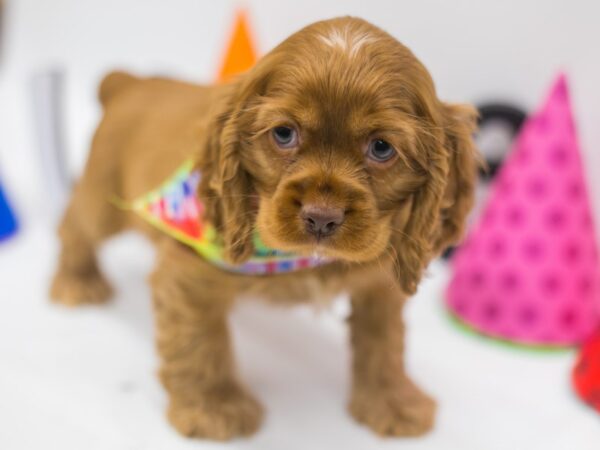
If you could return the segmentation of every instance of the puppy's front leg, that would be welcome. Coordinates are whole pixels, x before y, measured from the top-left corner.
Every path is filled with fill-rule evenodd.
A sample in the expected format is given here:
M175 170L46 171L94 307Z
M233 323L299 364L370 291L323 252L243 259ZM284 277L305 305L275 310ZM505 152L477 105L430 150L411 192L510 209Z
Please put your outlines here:
M349 322L351 329L351 340L353 349L352 388L349 409L356 420L367 425L380 435L397 436L415 436L423 434L431 428L434 420L435 403L417 387L405 374L403 359L404 347L404 328L401 315L405 297L393 280L384 279L374 279L368 284L355 289L351 294L352 312Z
M261 405L237 382L227 322L227 315L234 294L224 281L219 279L219 273L199 260L197 256L178 244L169 242L160 249L158 267L151 277L157 329L157 344L161 360L160 377L169 394L170 403L168 413L169 420L178 431L187 436L226 440L237 436L250 435L258 429L263 415Z

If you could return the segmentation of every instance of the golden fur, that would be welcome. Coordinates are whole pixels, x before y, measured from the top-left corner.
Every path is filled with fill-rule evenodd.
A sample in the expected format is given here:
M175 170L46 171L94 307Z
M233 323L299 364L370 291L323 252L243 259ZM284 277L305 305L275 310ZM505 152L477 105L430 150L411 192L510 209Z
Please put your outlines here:
M129 227L143 230L156 242L159 257L151 279L161 364L160 377L170 396L168 416L172 424L184 435L222 439L251 434L259 427L263 413L260 405L237 378L227 326L227 313L241 293L262 296L276 303L326 300L345 290L351 296L352 312L349 322L353 352L352 381L349 409L354 417L381 435L408 436L422 434L433 425L434 403L411 382L404 373L402 307L406 298L415 292L425 266L437 254L460 237L473 196L477 159L471 136L477 119L472 107L446 104L438 100L430 75L409 50L385 32L358 18L340 18L316 23L297 32L264 57L254 68L228 85L200 86L160 78L140 79L116 71L102 82L99 95L106 111L95 135L86 170L73 195L59 232L62 245L61 260L50 291L56 301L68 305L105 301L111 292L96 263L95 250L108 237ZM220 229L229 262L241 262L253 253L251 234L256 227L267 244L282 249L335 257L335 262L318 268L274 276L252 277L225 272L206 262L187 247L154 230L133 215L116 209L108 201L113 195L130 200L156 187L187 158L195 158L204 176L198 194L207 205L206 218ZM308 234L300 217L301 208L308 203L345 211L345 220L332 236L320 239ZM389 162L376 163L365 157L365 149L374 138L387 140L397 151ZM294 127L300 138L294 150L283 150L274 142L271 130L278 126Z

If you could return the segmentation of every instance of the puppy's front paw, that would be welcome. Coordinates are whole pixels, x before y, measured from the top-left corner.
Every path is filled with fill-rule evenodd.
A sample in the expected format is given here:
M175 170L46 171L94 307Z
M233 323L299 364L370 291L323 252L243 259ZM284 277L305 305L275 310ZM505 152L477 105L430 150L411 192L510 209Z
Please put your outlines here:
M413 437L422 435L429 431L433 426L436 407L435 402L410 381L406 379L393 386L388 387L356 386L353 390L349 408L350 412L357 421L368 426L377 434L383 436Z
M100 272L96 271L83 275L79 275L60 270L56 274L52 283L50 291L51 300L56 303L72 307L87 304L96 304L106 302L112 295L112 288Z
M188 437L205 438L223 441L242 436L249 436L257 431L263 419L263 410L260 404L253 397L238 386L234 385L209 391L190 404L184 404L172 401L168 411L168 417L172 425L182 434Z

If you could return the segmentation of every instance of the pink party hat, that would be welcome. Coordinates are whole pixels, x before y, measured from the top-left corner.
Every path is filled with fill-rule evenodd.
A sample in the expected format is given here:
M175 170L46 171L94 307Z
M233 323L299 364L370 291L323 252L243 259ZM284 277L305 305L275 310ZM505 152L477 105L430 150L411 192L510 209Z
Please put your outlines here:
M525 123L511 153L491 188L488 202L481 217L452 260L454 275L447 291L447 302L450 309L461 321L487 335L525 344L557 346L577 344L591 335L600 322L600 271L592 216L565 76L559 75L543 107Z

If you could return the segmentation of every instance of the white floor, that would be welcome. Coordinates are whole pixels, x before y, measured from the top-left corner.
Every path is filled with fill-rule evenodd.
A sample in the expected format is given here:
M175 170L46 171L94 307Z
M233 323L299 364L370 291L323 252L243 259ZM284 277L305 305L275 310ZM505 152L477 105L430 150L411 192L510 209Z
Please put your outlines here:
M242 449L279 450L358 449L513 450L560 449L579 450L600 449L600 417L582 405L572 395L568 381L574 353L535 354L501 347L455 330L441 308L442 289L447 277L446 268L438 262L405 313L409 324L408 363L411 373L440 403L437 428L425 438L408 440L381 440L353 422L345 412L349 357L343 320L348 308L343 298L329 310L316 313L308 309L278 310L251 303L238 310L232 320L241 370L248 384L267 406L268 416L261 431L252 439L223 444L182 439L168 425L162 414L166 398L155 376L157 360L154 350L149 295L144 279L152 265L153 251L139 236L124 236L109 244L102 255L103 265L119 291L112 304L73 311L50 305L46 293L57 250L53 234L41 225L30 227L13 240L0 244L0 450L42 449L85 450L156 449Z

